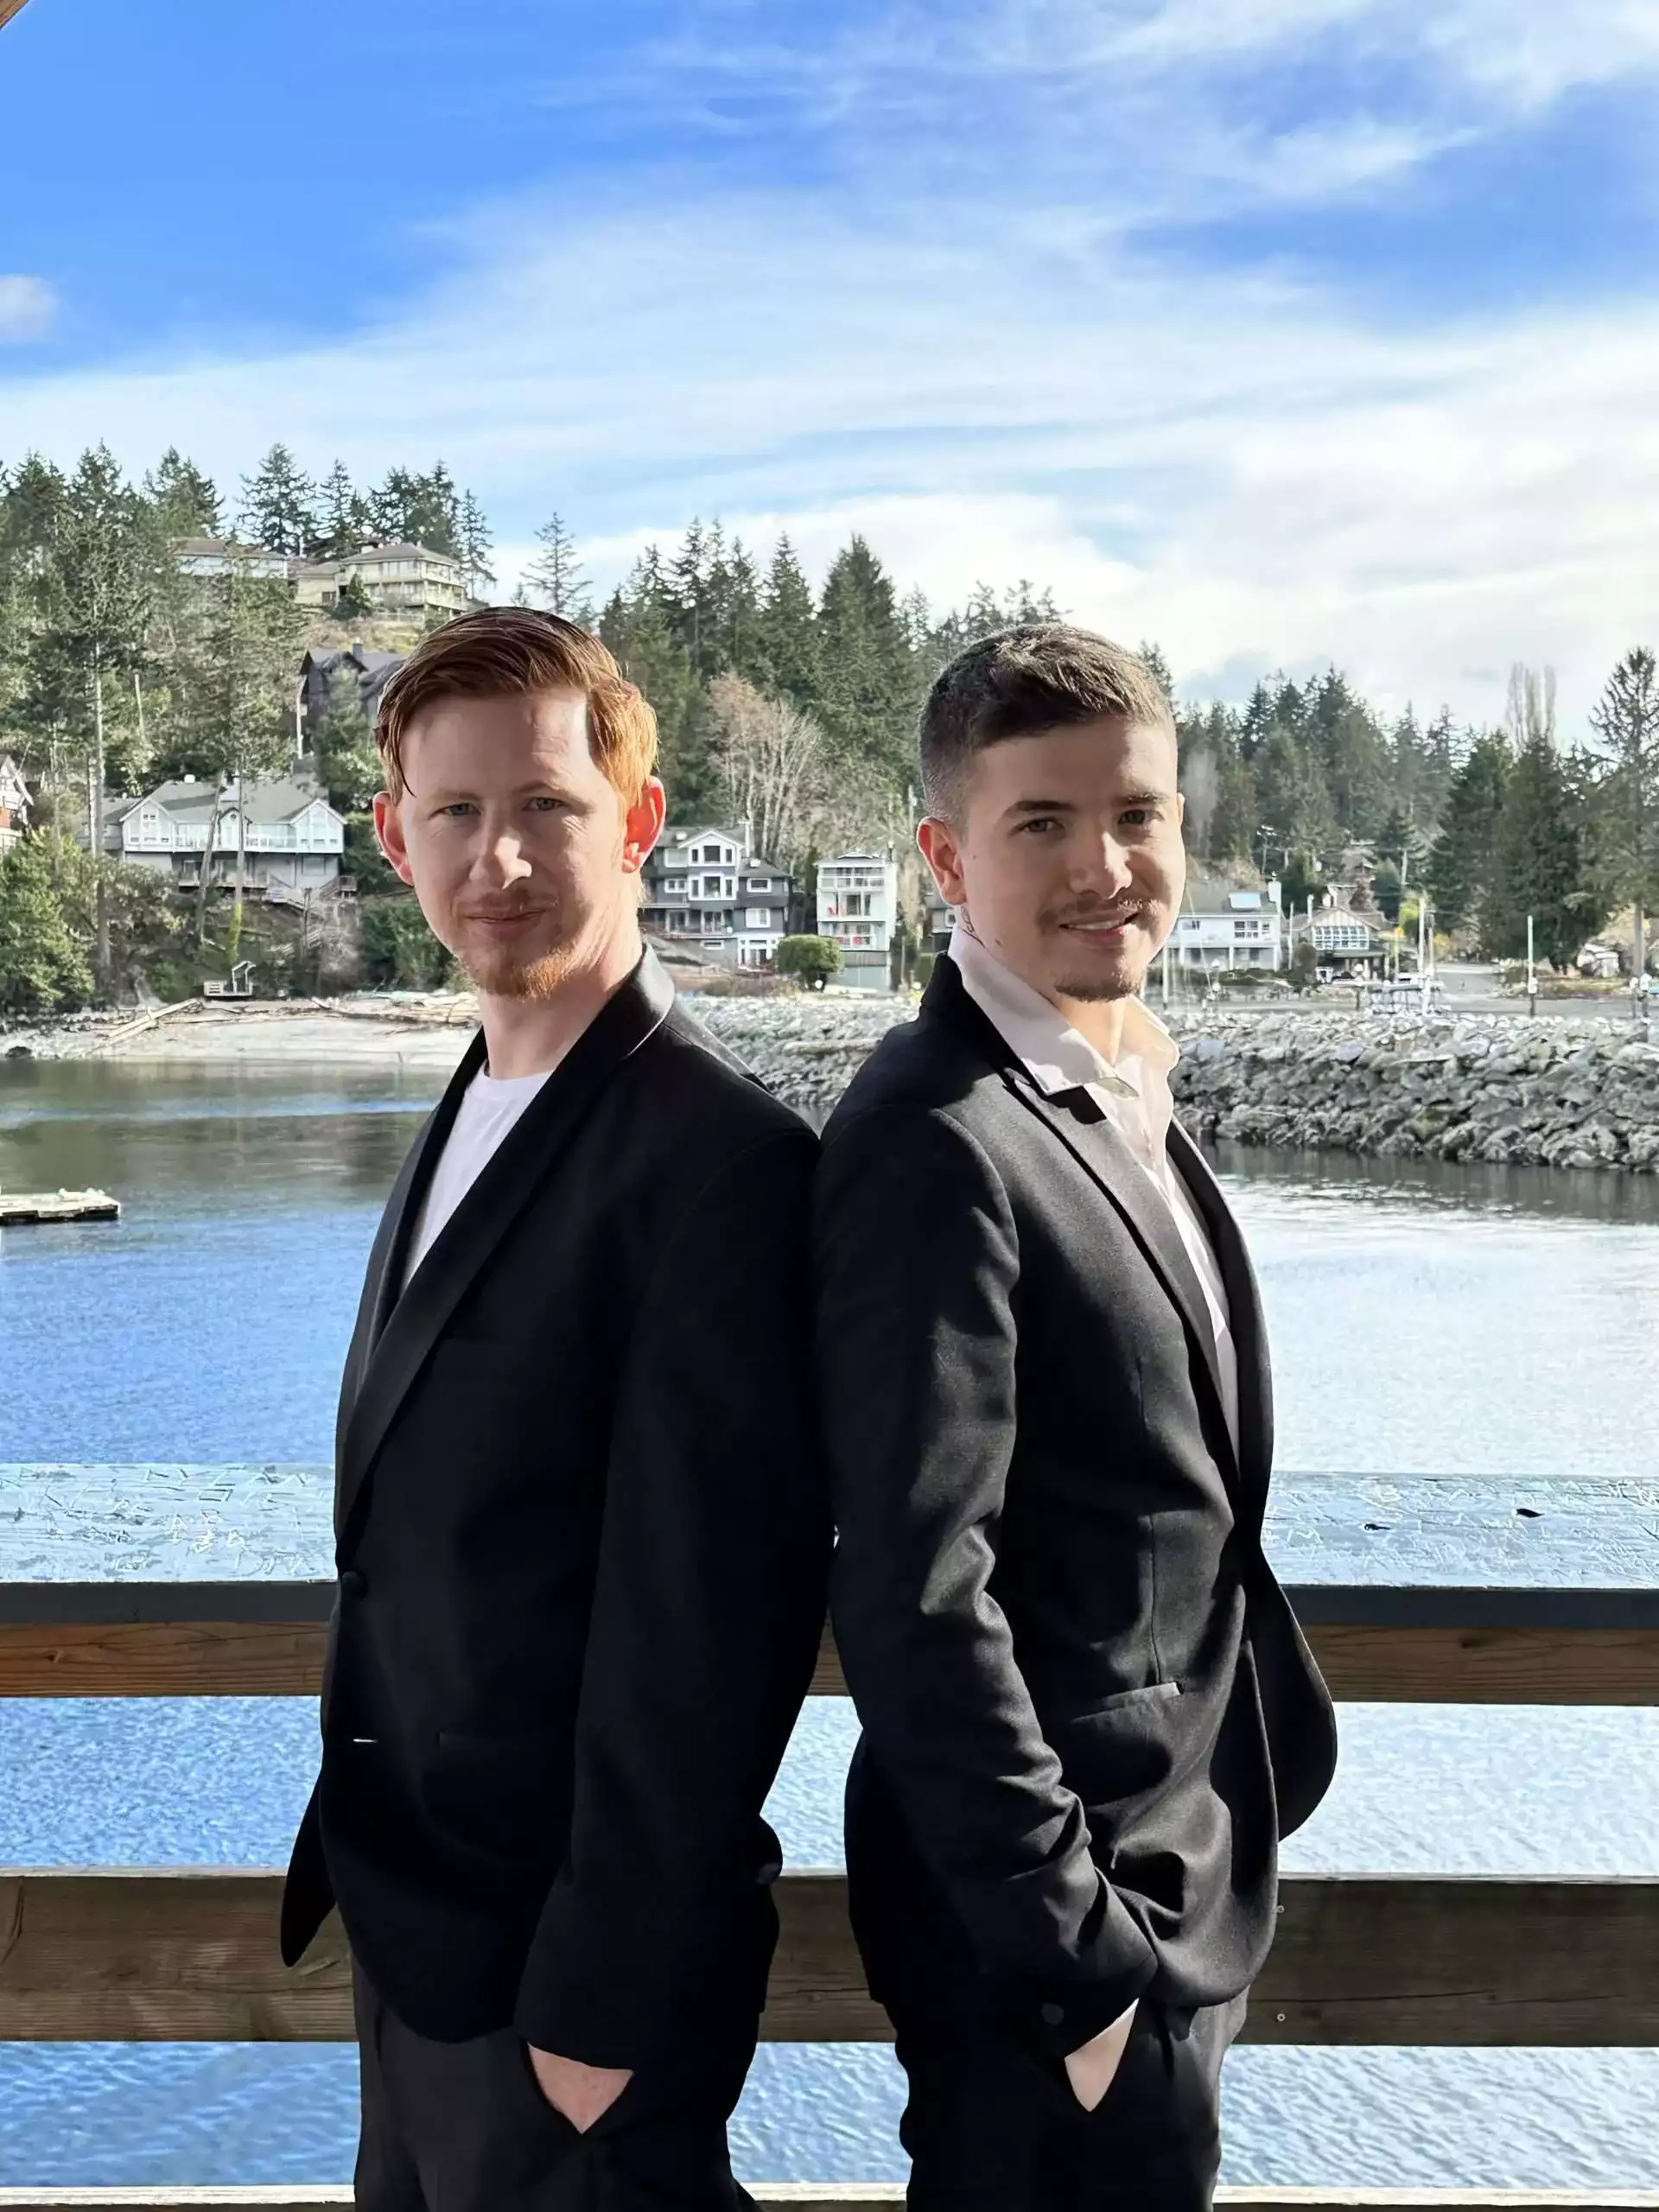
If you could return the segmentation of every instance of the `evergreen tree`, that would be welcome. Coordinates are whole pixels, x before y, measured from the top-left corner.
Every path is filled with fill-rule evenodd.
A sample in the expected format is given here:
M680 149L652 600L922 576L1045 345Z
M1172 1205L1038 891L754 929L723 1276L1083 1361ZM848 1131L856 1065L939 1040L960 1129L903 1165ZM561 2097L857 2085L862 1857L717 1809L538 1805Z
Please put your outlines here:
M344 463L337 459L322 481L318 496L316 554L321 559L340 560L363 550L373 535L367 504L356 491Z
M760 612L759 647L760 680L766 688L805 709L815 709L820 702L822 665L813 594L789 537L780 535L768 569Z
M592 626L593 614L588 579L579 559L575 543L557 512L535 533L540 550L525 572L525 582L537 601L551 612L583 626Z
M1143 640L1139 648L1139 657L1154 677L1173 710L1174 701L1174 681L1167 661L1160 648L1155 642Z
M461 557L469 594L475 598L482 596L481 587L495 582L495 573L489 564L493 543L492 533L481 504L469 489L462 496L459 526Z
M921 694L920 678L899 618L893 583L863 538L856 535L830 566L822 597L818 620L823 717L830 732L854 757L879 764L899 794L914 776L915 729Z
M172 540L194 536L216 537L221 533L220 497L212 479L181 455L174 445L167 449L155 470L145 478L145 493L157 512L165 536Z
M1452 781L1442 815L1439 834L1427 861L1427 878L1439 925L1450 932L1481 925L1483 907L1495 880L1498 825L1513 760L1511 749L1502 732L1491 732L1475 742Z
M1639 963L1645 969L1647 950L1645 925L1659 903L1659 667L1651 651L1637 647L1626 655L1614 670L1589 720L1608 750L1595 781L1592 816L1597 880L1607 907L1633 907Z
M93 995L93 978L82 945L66 910L60 876L73 851L59 835L25 837L0 856L0 1007L12 1014L40 1014L86 1005Z
M317 540L316 488L285 445L278 442L270 448L254 476L244 479L238 526L251 544L298 558L308 553Z
M1507 778L1497 827L1492 884L1481 912L1482 948L1497 957L1520 957L1526 951L1528 917L1534 919L1536 950L1560 970L1568 968L1605 912L1587 885L1582 804L1573 778L1541 723L1515 760Z

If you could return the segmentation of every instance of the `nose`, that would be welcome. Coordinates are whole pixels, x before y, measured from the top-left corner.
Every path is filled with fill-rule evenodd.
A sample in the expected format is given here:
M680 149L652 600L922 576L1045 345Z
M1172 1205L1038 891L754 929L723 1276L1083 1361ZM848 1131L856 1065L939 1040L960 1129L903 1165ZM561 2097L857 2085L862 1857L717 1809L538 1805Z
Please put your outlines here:
M1078 892L1089 892L1108 899L1117 897L1128 889L1134 879L1128 847L1109 828L1095 837L1084 836L1076 840L1072 887Z
M492 830L487 828L480 842L473 870L474 878L492 890L505 890L531 874L531 865L524 850L521 836L513 827L503 827Z

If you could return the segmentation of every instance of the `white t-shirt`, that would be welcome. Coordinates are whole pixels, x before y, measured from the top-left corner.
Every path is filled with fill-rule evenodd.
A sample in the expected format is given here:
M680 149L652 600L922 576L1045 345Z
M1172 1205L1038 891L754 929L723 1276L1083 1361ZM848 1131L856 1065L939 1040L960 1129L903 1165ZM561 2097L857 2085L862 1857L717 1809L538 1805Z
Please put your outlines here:
M442 1154L434 1171L408 1249L403 1287L406 1285L486 1165L548 1079L549 1071L516 1078L497 1079L480 1069L464 1094Z

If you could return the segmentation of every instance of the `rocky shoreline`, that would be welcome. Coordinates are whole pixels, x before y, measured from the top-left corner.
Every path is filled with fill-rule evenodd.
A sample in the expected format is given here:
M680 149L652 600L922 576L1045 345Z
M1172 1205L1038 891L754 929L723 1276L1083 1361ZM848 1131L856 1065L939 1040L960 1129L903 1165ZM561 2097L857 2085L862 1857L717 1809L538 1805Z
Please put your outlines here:
M1178 1023L1184 1051L1175 1084L1183 1122L1202 1137L1280 1147L1341 1151L1392 1159L1426 1157L1484 1163L1654 1172L1659 1159L1659 1046L1634 1035L1630 1020L1527 1019L1499 1015L1381 1020L1363 1015L1300 1012L1269 1014L1222 1012Z
M1423 1156L1488 1163L1659 1173L1659 1046L1635 1035L1630 1019L1490 1015L1379 1018L1299 1005L1292 1007L1198 1009L1173 1019L1184 1051L1174 1084L1183 1122L1203 1138L1290 1149L1333 1150L1394 1159ZM473 1016L469 1000L340 1001L224 1010L194 1007L168 1020L89 1016L43 1031L0 1033L0 1054L19 1044L30 1057L380 1064L446 1073L463 1049ZM821 1122L881 1035L914 1011L906 1000L695 995L687 1002L696 1017L791 1105Z
M1275 1012L1222 1009L1176 1016L1172 1023L1184 1047L1174 1084L1183 1122L1202 1137L1282 1148L1332 1150L1395 1159L1423 1156L1484 1163L1655 1172L1659 1166L1659 1046L1634 1037L1629 1019L1523 1018L1501 1015L1379 1020L1363 1014L1298 1008ZM881 1033L911 1012L902 1004L709 998L696 1002L697 1015L791 1103L817 1118L828 1112Z

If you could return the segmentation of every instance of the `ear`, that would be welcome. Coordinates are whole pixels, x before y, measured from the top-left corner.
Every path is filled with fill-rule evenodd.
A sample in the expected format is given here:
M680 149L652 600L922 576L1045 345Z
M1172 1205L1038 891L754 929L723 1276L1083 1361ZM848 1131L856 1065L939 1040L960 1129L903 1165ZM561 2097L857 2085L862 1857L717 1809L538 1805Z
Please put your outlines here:
M375 795L373 801L373 821L378 841L387 861L404 884L413 886L413 872L410 862L398 804L388 793L382 791Z
M666 803L664 788L659 779L650 778L637 802L626 815L622 864L624 874L637 874L659 839L665 822Z
M957 907L966 904L967 890L961 863L960 849L956 830L942 817L926 817L917 829L917 842L946 904Z

